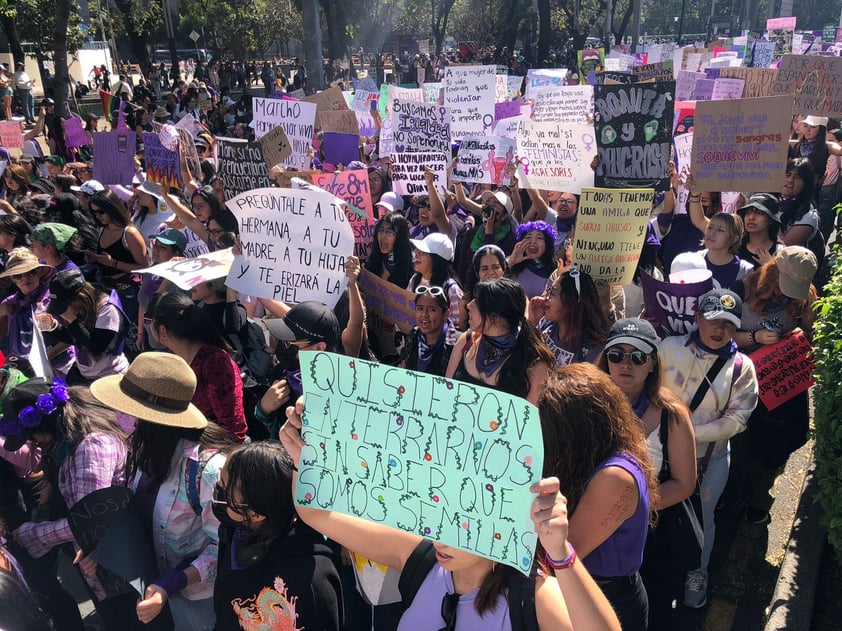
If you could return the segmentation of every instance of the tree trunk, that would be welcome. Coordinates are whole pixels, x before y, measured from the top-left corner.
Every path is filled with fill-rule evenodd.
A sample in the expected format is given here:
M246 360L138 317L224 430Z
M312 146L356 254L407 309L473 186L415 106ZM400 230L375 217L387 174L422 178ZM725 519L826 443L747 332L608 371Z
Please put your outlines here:
M115 4L121 13L125 23L125 30L127 32L133 54L142 71L148 68L150 64L149 52L146 43L146 38L138 35L134 20L133 7L130 0L114 0ZM120 60L115 60L115 63L119 64Z
M324 89L323 75L322 40L318 0L302 0L302 9L303 44L307 71L307 93L312 93Z
M20 62L25 63L25 55L20 40L16 24L15 19L7 15L2 15L0 18L0 23L9 43L10 49L15 63Z
M54 37L54 89L55 111L57 115L69 115L68 101L70 88L67 58L67 36L72 0L56 0L56 17Z
M551 24L551 13L549 0L537 0L538 17L539 25L539 35L537 49L537 67L545 67L549 58L549 53L552 35Z

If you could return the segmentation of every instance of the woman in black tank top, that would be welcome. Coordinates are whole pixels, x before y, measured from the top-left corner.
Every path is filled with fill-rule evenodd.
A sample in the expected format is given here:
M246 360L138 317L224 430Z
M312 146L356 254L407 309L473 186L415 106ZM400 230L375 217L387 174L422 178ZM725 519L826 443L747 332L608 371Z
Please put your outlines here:
M133 283L133 271L148 266L145 243L140 233L131 223L128 208L113 192L107 190L96 193L90 201L91 211L97 221L102 227L98 240L99 252L86 252L86 262L96 264L100 267L103 283L114 288L119 283Z

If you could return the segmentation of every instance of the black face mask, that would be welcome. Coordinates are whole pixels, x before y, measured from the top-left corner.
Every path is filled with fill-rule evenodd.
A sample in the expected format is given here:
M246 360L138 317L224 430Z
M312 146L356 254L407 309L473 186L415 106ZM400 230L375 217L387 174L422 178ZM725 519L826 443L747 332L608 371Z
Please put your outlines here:
M221 523L227 527L234 528L245 526L245 522L232 519L229 515L226 507L220 504L213 503L212 506L212 511L214 515Z
M298 348L294 346L283 348L283 344L278 343L275 354L278 361L278 368L285 371L294 371L300 369L300 364L298 356Z

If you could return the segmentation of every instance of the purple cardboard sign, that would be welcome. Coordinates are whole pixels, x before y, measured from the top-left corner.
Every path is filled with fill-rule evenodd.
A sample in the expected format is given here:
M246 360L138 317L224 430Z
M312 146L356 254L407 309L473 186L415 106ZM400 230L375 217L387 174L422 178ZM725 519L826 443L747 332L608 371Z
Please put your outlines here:
M519 101L515 100L516 101L499 102L495 104L495 121L497 121L512 117L519 116L521 112L520 108L521 106Z
M94 170L93 175L96 180L103 184L117 184L130 186L135 173L135 165L134 160L136 144L136 132L127 130L94 133Z
M347 166L350 162L360 160L359 141L359 135L326 131L324 133L322 146L326 162L335 165L343 164Z
M697 307L698 298L713 287L711 279L695 282L676 284L658 280L641 270L640 276L644 299L646 318L658 325L658 333L663 336L684 335L695 329L695 315Z
M700 79L696 81L695 92L694 90L696 100L711 100L712 98L715 81L714 79Z
M65 143L68 148L73 148L91 144L90 139L84 129L84 124L80 118L72 117L65 120L64 128L65 134Z

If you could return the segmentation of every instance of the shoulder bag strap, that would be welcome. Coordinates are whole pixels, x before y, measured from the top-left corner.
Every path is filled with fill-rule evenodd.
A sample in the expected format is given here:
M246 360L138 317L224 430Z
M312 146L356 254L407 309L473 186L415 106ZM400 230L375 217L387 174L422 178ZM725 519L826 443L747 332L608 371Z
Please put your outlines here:
M719 356L708 371L704 379L700 384L693 398L688 406L691 414L698 408L708 391L712 382L724 366L728 359Z
M435 552L431 541L425 539L413 551L407 561L400 575L398 588L400 592L404 609L408 609L426 577L436 564Z

